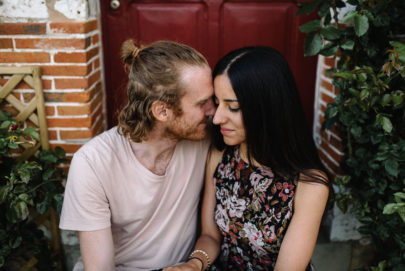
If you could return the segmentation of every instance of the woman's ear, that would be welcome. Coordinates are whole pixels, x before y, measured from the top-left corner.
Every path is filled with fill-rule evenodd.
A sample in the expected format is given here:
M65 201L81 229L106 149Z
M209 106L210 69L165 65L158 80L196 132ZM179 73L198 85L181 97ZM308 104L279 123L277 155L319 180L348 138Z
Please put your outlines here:
M170 108L168 107L166 103L162 101L157 100L152 103L152 113L155 119L159 121L164 122L168 119L171 112Z

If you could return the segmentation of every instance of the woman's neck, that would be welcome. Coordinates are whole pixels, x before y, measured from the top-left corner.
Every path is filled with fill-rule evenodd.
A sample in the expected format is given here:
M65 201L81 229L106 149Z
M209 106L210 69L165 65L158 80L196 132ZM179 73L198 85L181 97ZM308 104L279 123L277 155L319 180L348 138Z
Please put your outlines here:
M250 166L261 167L262 165L256 161L253 157L250 157L250 161L249 162L248 155L248 151L246 142L244 142L240 144L239 151L239 155L242 160L246 163L250 165Z

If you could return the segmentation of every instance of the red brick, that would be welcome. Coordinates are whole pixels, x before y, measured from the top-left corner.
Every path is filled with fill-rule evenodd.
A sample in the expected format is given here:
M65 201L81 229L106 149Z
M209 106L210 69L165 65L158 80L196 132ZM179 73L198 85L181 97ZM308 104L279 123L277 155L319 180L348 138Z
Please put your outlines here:
M318 152L319 156L323 162L324 163L325 163L327 167L329 167L332 171L333 172L328 172L332 174L332 175L341 173L341 168L338 166L328 157L321 151L319 150Z
M76 52L70 53L60 52L55 54L54 57L55 62L66 63L86 63L93 57L98 54L99 50L98 47L97 47L85 52Z
M100 60L101 59L97 58L93 61L93 68L94 70L98 68L99 66L100 68Z
M15 39L16 48L23 48L46 49L64 49L68 48L79 49L85 49L89 46L91 41L90 38L82 39L40 39L37 38L33 39Z
M96 122L94 126L91 129L87 130L66 131L62 130L60 132L60 137L62 140L77 139L89 139L95 136L100 132L102 124L102 117L99 117Z
M323 105L320 105L320 110L322 115L324 115L325 112L327 107Z
M63 93L65 92L55 92L49 93L45 92L45 101L48 102L73 102L86 103L90 101L94 96L95 94L100 92L101 90L101 83L99 82L93 87L89 90L85 91L73 92Z
M321 93L321 100L327 103L328 104L329 104L334 102L334 98L333 98L328 95L324 93Z
M329 58L325 57L324 60L325 65L329 66L330 67L334 67L335 65L335 59L333 58Z
M49 127L90 127L91 125L91 117L88 117L84 118L55 118L47 119L48 128Z
M51 140L56 140L58 139L57 135L57 131L52 130L48 130L48 139Z
M45 110L46 116L51 116L55 115L55 107L53 106L45 106Z
M327 90L328 90L333 93L334 89L334 86L329 82L325 80L322 80L321 82L321 86Z
M13 47L12 39L8 38L1 38L0 41L0 49L14 48Z
M334 136L330 136L329 143L338 150L343 153L344 152L342 144L340 140Z
M87 63L86 52L75 52L71 53L59 52L54 55L54 60L55 62L70 63Z
M71 88L85 89L89 87L87 78L78 78L80 79L72 78L67 78L65 79L54 79L55 81L55 88L58 89L73 89Z
M87 33L92 31L98 28L98 25L96 20L91 20L93 21L85 22L54 22L50 23L50 29L55 33Z
M87 75L91 72L92 68L91 65L82 66L76 65L64 65L62 66L41 66L42 74L45 75L53 75L64 76L62 75L71 76L83 76Z
M0 23L0 35L17 35L21 34L28 35L36 35L45 34L46 32L46 23Z
M99 36L100 35L96 34L92 36L91 41L92 39L92 44L95 44L99 42Z
M3 63L33 63L37 62L42 63L50 62L50 57L49 53L43 52L0 52L0 62Z
M101 103L102 97L100 94L99 96L90 103L84 105L76 106L59 106L57 107L58 113L58 115L64 116L71 115L82 115L91 114L96 107Z
M100 79L100 70L95 73L87 78L77 78L79 79L73 78L68 78L62 79L64 78L58 79L54 79L55 83L55 88L58 89L62 89L81 88L86 89L93 85L96 81Z
M343 157L343 155L336 152L328 145L329 143L324 137L320 146L320 148L321 148L333 158L336 162L340 163Z

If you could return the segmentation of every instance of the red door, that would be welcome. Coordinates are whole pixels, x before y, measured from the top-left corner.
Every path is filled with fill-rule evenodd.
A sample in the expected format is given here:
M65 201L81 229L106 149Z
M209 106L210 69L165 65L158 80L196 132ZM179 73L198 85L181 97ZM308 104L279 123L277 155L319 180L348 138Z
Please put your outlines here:
M297 5L297 0L258 0L254 1L244 0L110 0L101 1L104 60L107 98L108 123L110 127L117 123L116 118L126 99L126 76L119 55L120 47L123 41L130 38L137 40L144 44L163 39L176 41L190 45L202 53L213 67L218 59L231 50L245 46L254 45L266 45L274 47L286 57L294 73L297 83L308 122L312 126L315 73L316 69L316 57L303 57L303 44L304 36L299 32L298 27L305 20L302 16L296 17ZM120 6L115 9L118 2Z

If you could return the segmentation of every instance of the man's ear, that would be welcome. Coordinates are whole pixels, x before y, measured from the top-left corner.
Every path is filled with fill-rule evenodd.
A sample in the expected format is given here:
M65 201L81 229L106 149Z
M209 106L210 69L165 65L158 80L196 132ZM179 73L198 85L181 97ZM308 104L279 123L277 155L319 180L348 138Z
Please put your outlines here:
M171 113L171 110L165 102L158 100L157 100L152 103L152 113L156 120L164 122L168 119Z

